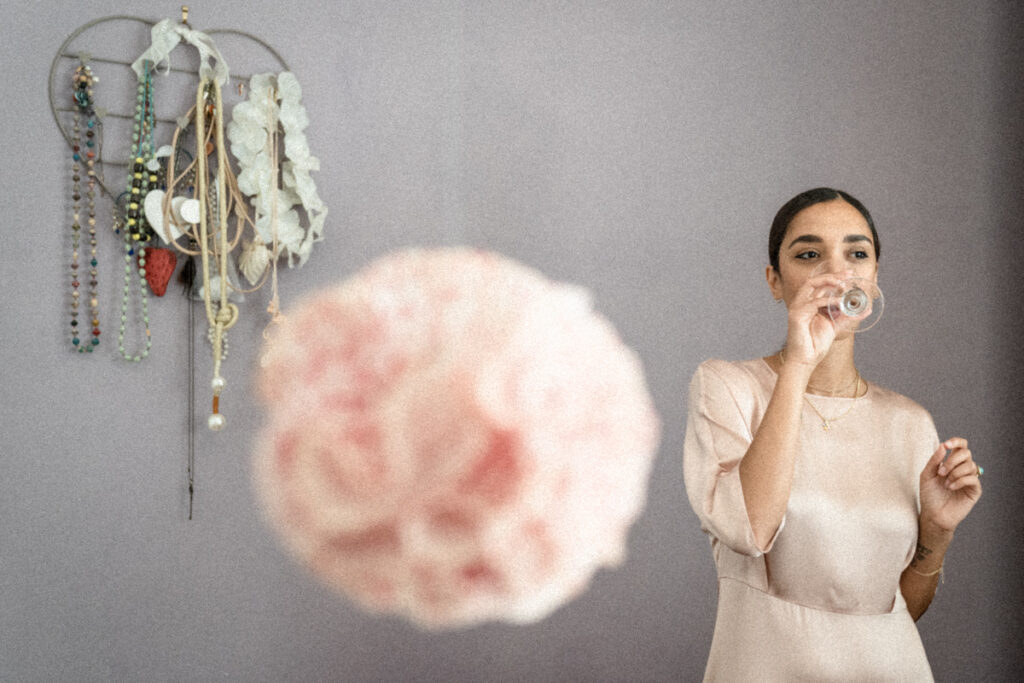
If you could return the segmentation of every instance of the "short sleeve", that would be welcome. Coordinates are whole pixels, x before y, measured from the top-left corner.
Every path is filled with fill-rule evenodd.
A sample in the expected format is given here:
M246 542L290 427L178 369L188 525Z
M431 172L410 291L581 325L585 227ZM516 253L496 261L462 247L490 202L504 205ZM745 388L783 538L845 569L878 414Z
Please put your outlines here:
M701 522L702 529L735 552L756 557L770 550L785 524L785 517L765 549L758 546L747 513L739 472L739 466L753 439L750 416L744 414L734 392L747 392L750 405L754 386L741 386L744 378L731 377L734 366L717 361L707 361L699 366L690 383L687 424L684 446L684 479L689 501ZM725 379L724 374L729 374L733 387Z

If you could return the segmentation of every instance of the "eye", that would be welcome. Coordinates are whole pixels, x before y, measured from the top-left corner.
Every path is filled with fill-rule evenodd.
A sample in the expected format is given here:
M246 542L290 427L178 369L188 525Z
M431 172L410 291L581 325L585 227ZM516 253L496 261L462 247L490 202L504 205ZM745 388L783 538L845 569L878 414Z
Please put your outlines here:
M808 260L819 257L819 252L813 250L809 250L798 253L795 258L803 260Z
M862 250L855 250L851 255L853 259L860 260L865 260L870 258L869 252Z

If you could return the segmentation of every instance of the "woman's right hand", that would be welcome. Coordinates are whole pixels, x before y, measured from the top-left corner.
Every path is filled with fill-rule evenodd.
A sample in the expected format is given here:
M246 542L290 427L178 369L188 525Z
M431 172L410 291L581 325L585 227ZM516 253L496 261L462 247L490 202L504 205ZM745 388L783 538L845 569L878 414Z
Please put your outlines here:
M837 327L828 312L829 299L836 291L841 290L843 274L823 274L809 277L798 290L789 304L786 350L786 363L802 364L812 371L827 354L837 335Z

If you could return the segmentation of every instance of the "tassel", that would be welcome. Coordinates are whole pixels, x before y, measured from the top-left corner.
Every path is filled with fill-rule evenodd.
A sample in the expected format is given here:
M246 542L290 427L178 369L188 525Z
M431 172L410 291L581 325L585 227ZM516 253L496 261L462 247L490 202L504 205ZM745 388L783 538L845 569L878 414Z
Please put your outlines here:
M183 292L186 296L190 296L193 288L197 270L195 259L193 256L189 256L180 273L178 279L183 288Z

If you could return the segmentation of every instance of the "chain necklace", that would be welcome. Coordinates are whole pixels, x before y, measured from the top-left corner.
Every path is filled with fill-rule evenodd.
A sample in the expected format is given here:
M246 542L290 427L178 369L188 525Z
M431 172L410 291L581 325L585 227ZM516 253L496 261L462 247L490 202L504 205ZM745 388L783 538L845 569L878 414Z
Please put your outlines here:
M830 392L830 398L835 398L838 393L846 391L851 385L855 385L854 393L851 403L846 409L837 415L830 417L826 417L811 401L805 392L803 396L804 401L811 408L821 421L822 430L827 432L831 430L833 423L844 417L852 411L856 404L860 396L861 377L858 370L855 369L855 377L853 382L840 389L837 389ZM785 349L783 348L779 353L780 360L784 365L785 361ZM812 388L809 384L807 388Z
M856 387L854 395L848 408L837 415L831 417L827 417L819 411L806 394L804 396L804 400L812 409L821 420L821 426L824 432L830 431L832 424L848 414L852 411L856 404L860 394L860 387L861 379L858 371L855 381Z
M807 389L813 392L822 393L820 394L828 393L830 398L835 398L837 395L846 393L856 383L859 390L859 371L858 373L855 368L855 377L851 382L844 386L839 388L827 391L823 389L808 384Z

